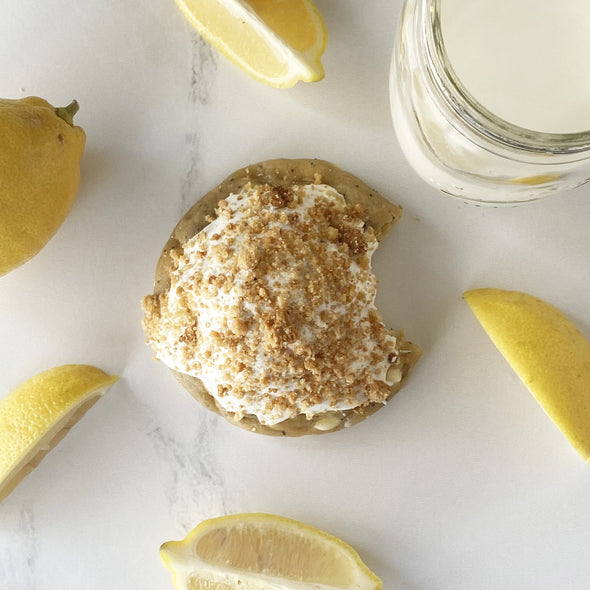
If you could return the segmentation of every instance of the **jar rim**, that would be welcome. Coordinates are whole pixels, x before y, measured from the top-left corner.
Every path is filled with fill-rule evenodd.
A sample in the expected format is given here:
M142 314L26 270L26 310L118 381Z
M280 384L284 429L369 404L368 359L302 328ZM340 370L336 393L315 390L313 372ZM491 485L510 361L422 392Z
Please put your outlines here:
M550 133L536 131L515 125L496 115L483 106L466 88L454 70L447 54L442 31L441 18L441 0L422 0L423 17L421 21L424 25L422 33L425 39L427 67L431 70L432 78L446 103L456 114L476 131L494 141L515 149L533 152L544 152L558 155L579 153L590 150L590 129L572 133Z

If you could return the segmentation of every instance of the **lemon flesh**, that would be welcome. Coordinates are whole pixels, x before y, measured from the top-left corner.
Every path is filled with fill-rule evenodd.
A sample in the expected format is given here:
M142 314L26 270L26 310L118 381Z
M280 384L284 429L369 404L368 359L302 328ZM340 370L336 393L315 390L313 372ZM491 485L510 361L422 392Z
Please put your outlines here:
M73 125L71 118L77 109L76 101L67 107L57 109L43 99L36 97L30 97L19 100L0 99L0 277L21 265L37 254L57 231L71 209L77 192L80 180L79 164L85 146L85 133L81 128Z
M590 343L563 313L547 303L527 293L488 288L467 291L463 296L487 334L549 416L586 461L590 461Z
M318 81L324 77L324 71L320 60L327 43L327 31L320 13L311 0L175 0L187 19L205 39L253 78L275 87L290 87L300 80L307 82Z
M118 377L108 375L96 367L85 365L63 365L41 373L30 379L19 386L0 401L0 501L8 495L22 479L36 467L42 459L67 433L70 429L97 400L108 390Z
M239 588L243 590L269 590L279 588L286 590L338 589L345 590L378 590L382 588L382 582L362 561L356 551L342 540L321 530L303 523L280 516L260 513L230 515L204 521L191 531L183 541L171 541L162 545L160 553L165 564L172 573L176 590L221 590Z

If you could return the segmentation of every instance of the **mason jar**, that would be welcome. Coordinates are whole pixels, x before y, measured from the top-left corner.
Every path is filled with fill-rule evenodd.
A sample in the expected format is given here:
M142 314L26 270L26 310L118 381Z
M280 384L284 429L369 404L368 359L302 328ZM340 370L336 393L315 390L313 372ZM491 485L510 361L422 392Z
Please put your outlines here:
M494 204L514 204L533 200L582 185L590 179L590 129L564 133L537 131L512 124L486 108L475 99L455 72L446 49L441 24L441 6L446 0L407 0L403 9L391 65L390 82L391 109L395 131L404 154L417 173L430 184L443 192L471 202Z

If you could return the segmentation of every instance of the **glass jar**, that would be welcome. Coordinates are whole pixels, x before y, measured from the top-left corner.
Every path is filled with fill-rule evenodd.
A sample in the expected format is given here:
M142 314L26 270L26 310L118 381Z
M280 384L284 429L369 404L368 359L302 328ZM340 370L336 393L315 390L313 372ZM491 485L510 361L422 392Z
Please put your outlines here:
M407 0L404 6L393 55L390 78L391 106L395 131L404 154L421 177L441 191L468 201L492 204L513 204L538 199L562 190L577 187L590 180L590 130L577 133L541 133L513 125L490 112L475 100L465 88L453 70L445 50L441 25L441 0Z

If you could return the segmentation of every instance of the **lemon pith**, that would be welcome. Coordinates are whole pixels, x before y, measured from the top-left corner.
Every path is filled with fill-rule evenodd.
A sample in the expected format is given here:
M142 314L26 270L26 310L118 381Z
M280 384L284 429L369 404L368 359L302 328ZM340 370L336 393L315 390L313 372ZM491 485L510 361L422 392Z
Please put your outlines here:
M545 411L584 459L590 460L590 343L567 317L553 306L531 295L521 292L496 289L477 289L465 292L463 296L485 331Z
M96 367L85 365L63 365L43 372L24 382L0 401L0 500L7 496L22 479L37 466L43 457L66 435L69 430L82 416L119 377L108 375Z
M80 181L79 163L84 149L85 141L84 131L67 120L69 115L77 109L75 101L68 107L56 109L46 101L37 97L30 97L19 100L0 99L0 211L0 277L21 265L37 254L57 231L72 207Z
M160 553L165 564L172 573L175 586L179 590L197 590L201 588L216 590L239 587L245 590L263 590L280 587L286 589L310 590L314 588L334 589L379 590L382 586L378 577L368 569L354 549L339 538L314 527L285 517L261 513L250 513L225 516L204 521L191 531L183 541L171 541L162 545Z
M319 10L311 0L176 0L177 4L187 19L203 37L218 50L255 79L275 87L291 87L298 81L313 82L324 78L324 71L320 59L327 45L327 31Z

